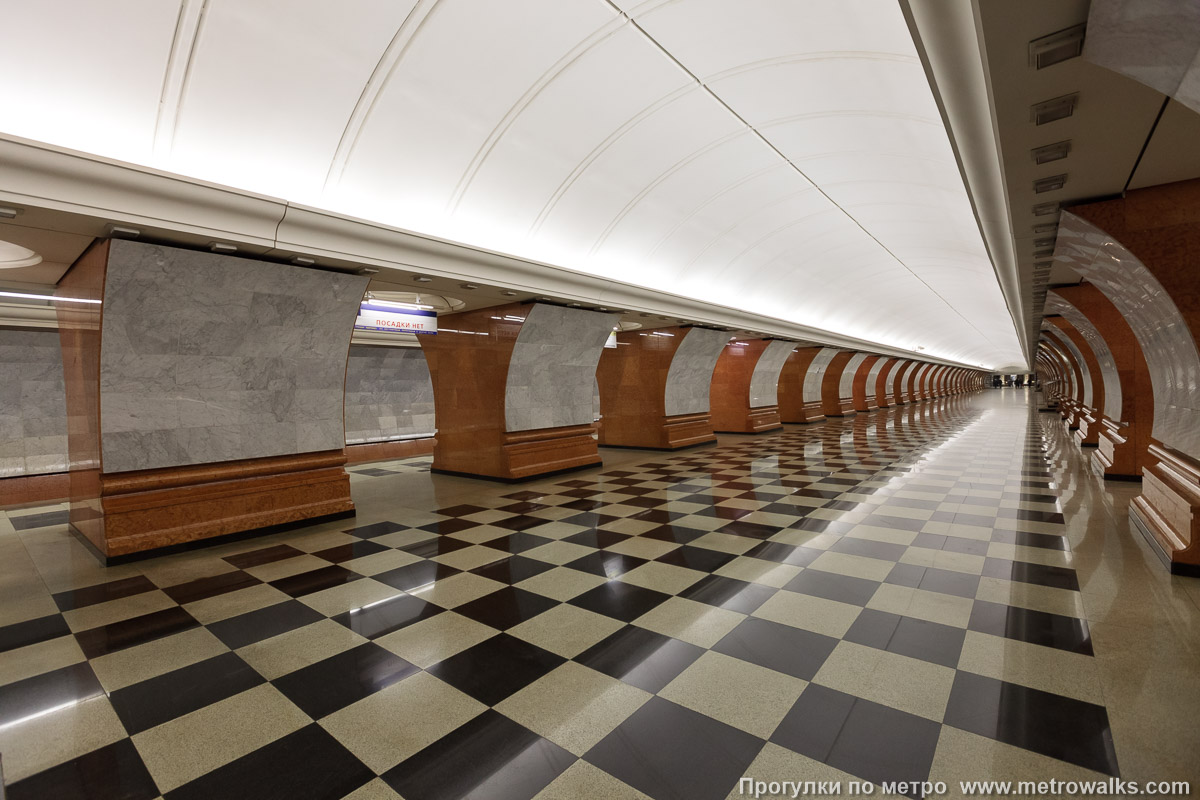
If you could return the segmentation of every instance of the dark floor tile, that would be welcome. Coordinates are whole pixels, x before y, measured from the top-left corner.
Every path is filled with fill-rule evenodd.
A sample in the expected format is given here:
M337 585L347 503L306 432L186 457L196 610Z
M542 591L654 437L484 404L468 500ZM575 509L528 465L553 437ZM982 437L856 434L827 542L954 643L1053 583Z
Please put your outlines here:
M557 600L518 588L509 586L454 608L454 612L500 630L506 630L534 617L560 604Z
M669 564L708 573L714 572L723 566L736 559L736 555L706 548L689 545L684 545L661 556L655 560L662 563Z
M70 634L71 630L60 613L47 616L5 626L0 628L0 653L5 652Z
M790 525L794 525L798 521L806 516L812 509L810 507L798 505L788 502L771 502L758 510L765 513L788 516L794 518Z
M656 800L722 800L731 793L764 744L762 740L711 718L654 696L637 711L584 755L586 760Z
M864 608L843 638L848 641L953 668L957 667L965 636L964 629L904 616Z
M259 579L240 570L225 573L198 579L163 589L164 593L177 603L181 605L213 597L257 585L261 583Z
M961 671L956 675L944 718L946 724L1006 743L1114 776L1119 774L1106 710L1101 706Z
M528 514L531 512L545 509L550 506L539 503L527 501L521 501L498 507L496 510L505 512L511 514Z
M564 658L504 633L501 633L432 666L426 671L488 706L494 705L539 679L564 662Z
M999 516L1003 518L1040 522L1054 524L1064 524L1065 520L1063 514L1059 512L1052 512L1022 509L1004 508L999 508Z
M67 611L152 591L158 588L155 584L143 575L138 575L132 577L54 594L53 598L60 611Z
M374 643L368 642L273 680L273 684L298 707L314 719L319 719L417 673L420 669Z
M85 655L90 659L138 645L195 627L200 624L182 608L174 607L84 631L75 634L77 641Z
M587 530L565 538L563 541L597 549L601 549L618 544L630 538L629 535L612 531L600 530Z
M699 530L668 523L640 534L640 537L686 545L706 535L708 531Z
M1001 530L994 530L990 541L1046 549L1064 551L1068 550L1068 541L1065 535L1061 535Z
M418 527L418 529L440 535L444 535L456 533L478 527L484 524L479 522L460 518L450 518L452 519L443 520Z
M811 681L838 643L838 639L762 619L748 618L718 642L712 649L724 654L808 681Z
M57 525L66 525L69 521L69 510L56 511L22 516L10 516L9 520L15 530L22 531Z
M674 679L703 654L704 649L636 626L625 626L576 657L574 661L651 693L657 693Z
M129 734L133 735L222 700L264 683L265 679L233 652L220 655L118 690L110 695L110 701Z
M460 570L432 561L422 561L374 575L372 579L404 591L410 591L432 585L435 581L444 579L460 572Z
M1072 617L982 601L975 601L968 624L969 629L979 632L1086 655L1094 655L1087 621Z
M304 554L303 552L289 545L281 544L274 546L225 557L226 562L240 569L245 569L263 564L276 562Z
M996 518L989 516L969 514L955 511L937 511L931 516L930 521L955 523L991 529L995 526ZM915 528L912 530L920 530L920 528Z
M871 580L826 572L821 570L814 569L802 571L782 588L789 591L860 606L866 606L881 584Z
M443 609L409 594L399 594L360 608L348 610L330 618L366 638L375 639L441 613Z
M277 740L164 795L167 800L324 800L339 800L374 779L375 775L332 736L318 725L312 724Z
M876 783L897 781L922 782L928 778L941 727L938 723L815 684L809 684L771 737L772 742L856 776Z
M663 524L669 524L685 515L677 512L672 512L661 509L650 509L633 515L632 518L648 522Z
M513 493L504 495L503 498L518 501L525 501L538 499L546 496L546 494L541 492L524 490Z
M924 572L917 587L925 590L972 599L976 596L980 579L979 576L931 567L923 568Z
M483 543L490 548L512 554L518 554L552 542L553 539L524 532L518 532L489 540Z
M19 781L7 787L7 800L153 800L159 796L158 789L131 740L126 738Z
M489 524L515 531L524 531L542 525L547 524L550 520L540 517L531 516L523 514L517 514L512 516L491 522Z
M236 649L311 624L325 618L322 614L304 604L294 600L288 600L277 604L212 623L206 627L229 648Z
M588 492L582 495L572 495L581 498L571 502L563 504L559 507L582 511L590 511L608 504L604 502L588 498L596 492Z
M854 524L833 520L809 517L801 520L789 526L790 529L807 531L812 532L826 532L838 535L843 535L854 528Z
M431 559L438 556L448 554L474 545L464 540L442 536L438 536L398 548L403 551L422 558Z
M436 510L436 513L444 516L455 517L461 517L480 512L489 510L488 508L467 504L463 504Z
M599 551L582 557L565 565L570 568L609 579L616 578L643 564L648 563L646 559L604 551Z
M763 541L743 555L750 557L797 566L808 566L823 552L812 548L796 547L777 542Z
M318 591L352 582L361 578L358 574L339 566L332 565L269 582L270 585L295 598L304 596Z
M751 523L738 520L722 526L719 531L724 533L762 540L767 539L779 532L783 528L756 523Z
M861 524L914 532L919 532L926 524L926 520L913 519L882 514L869 514Z
M389 521L385 521L344 530L344 532L365 539L369 539L395 532L405 530L408 526Z
M13 723L42 713L103 695L104 691L88 663L79 663L14 682L0 687L0 731Z
M669 599L670 595L624 582L611 580L568 601L573 605L626 622L631 622Z
M387 549L384 545L368 540L364 540L332 547L315 552L311 554L333 563L338 563L374 554Z
M681 597L745 614L752 613L776 592L774 588L716 575L708 575L679 594Z
M373 477L386 477L384 476L399 474L396 471L379 468L354 469L353 473Z
M984 576L1076 591L1080 589L1076 572L1072 569L1020 561L1010 561L989 557L985 561L983 569Z
M837 552L890 561L898 561L908 548L904 545L882 542L855 537L842 537L829 548Z
M577 760L572 754L493 710L488 710L382 775L383 780L407 800L459 800L464 797L479 800L530 800Z
M554 569L556 565L520 556L513 556L499 560L475 569L471 573L507 584L512 585L547 571Z
M568 524L576 525L587 528L597 528L605 524L617 521L623 518L614 516L587 511L568 517L564 518L558 521Z

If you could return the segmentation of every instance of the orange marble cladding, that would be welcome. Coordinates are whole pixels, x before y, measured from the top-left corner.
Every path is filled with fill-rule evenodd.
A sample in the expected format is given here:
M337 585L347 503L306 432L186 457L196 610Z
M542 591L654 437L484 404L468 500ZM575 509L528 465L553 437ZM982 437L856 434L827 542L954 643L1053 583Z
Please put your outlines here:
M62 304L57 309L63 357L68 426L70 526L106 559L259 528L353 511L344 452L335 451L111 474L102 472L99 376L102 305ZM102 300L109 247L107 239L94 242L71 267L57 287L60 295Z
M351 445L347 445L344 450L347 459L346 463L351 465L386 460L400 459L432 454L435 447L435 438L421 438L404 440L371 442Z
M823 347L798 347L788 358L781 372L778 393L778 407L781 423L808 423L824 420L821 400L805 403L803 388L806 375L812 362Z
M723 433L760 433L777 430L782 427L778 405L750 408L750 383L755 368L772 340L760 339L751 339L745 341L732 342L725 346L715 366L710 387L710 406L713 430Z
M54 473L50 474L19 476L0 479L0 508L17 507L24 505L60 501L70 498L70 473Z
M911 402L911 381L917 365L913 362L907 360L895 368L892 389L890 397L890 405L899 405Z
M700 413L666 416L665 411L666 383L672 359L688 329L671 326L617 333L617 347L605 349L600 358L596 375L600 394L601 423L597 425L600 445L672 450L716 441L710 413Z
M1200 178L1130 191L1116 199L1072 207L1071 212L1100 228L1133 253L1159 282L1176 307L1194 342L1200 340L1200 284L1195 266L1200 262ZM1165 548L1173 565L1185 564L1200 572L1200 548L1196 547L1197 517L1200 512L1200 492L1197 488L1197 470L1195 460L1151 440L1147 452L1148 465L1143 469L1143 493L1132 504L1132 512Z
M592 424L512 432L506 431L505 394L511 356L529 304L513 304L439 316L437 336L418 336L427 361L433 386L437 430L433 470L503 480L518 480L602 463Z
M880 408L888 408L896 404L892 401L892 387L897 371L903 364L903 360L888 356L876 377L875 396L875 403Z
M855 353L851 351L838 351L830 361L822 377L821 392L822 411L826 417L838 417L851 416L855 414L852 397L840 397L840 383L846 366Z
M1120 312L1097 287L1088 282L1075 286L1054 288L1055 292L1089 319L1103 338L1113 357L1121 387L1122 402L1121 418L1116 420L1100 415L1097 445L1099 450L1092 456L1109 476L1139 476L1151 462L1148 452L1154 413L1152 383L1144 356L1134 333Z
M876 410L878 407L875 401L875 386L867 387L869 372L882 357L870 355L863 359L855 373L852 385L852 402L855 410L863 412Z
M1069 373L1070 379L1070 391L1061 409L1062 415L1067 422L1070 430L1076 430L1078 426L1078 420L1080 409L1084 407L1084 379L1082 370L1071 350L1061 340L1062 336L1061 332L1056 333L1055 330L1042 330L1042 335L1045 341Z

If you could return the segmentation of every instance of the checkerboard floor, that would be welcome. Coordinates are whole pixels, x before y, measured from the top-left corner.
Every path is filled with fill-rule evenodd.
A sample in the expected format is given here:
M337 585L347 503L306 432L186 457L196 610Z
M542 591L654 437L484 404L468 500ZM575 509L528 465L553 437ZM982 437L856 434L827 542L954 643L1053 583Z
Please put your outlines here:
M702 800L738 796L738 779L900 781L1128 776L1146 764L1193 774L1156 774L1161 780L1194 778L1195 761L1141 752L1152 745L1113 722L1147 697L1119 693L1106 679L1083 591L1094 577L1076 562L1070 516L1109 537L1117 523L1080 508L1064 516L1064 487L1076 498L1083 468L1055 417L1037 414L1022 395L992 392L859 415L761 437L722 437L719 445L680 453L605 452L609 467L517 487L427 474L428 458L352 469L359 518L104 569L65 531L63 507L11 510L0 522L0 748L10 798L218 799L223 798L638 798ZM1194 661L1191 684L1163 707L1144 710L1169 730L1195 720ZM1186 656L1200 639L1200 612L1173 626ZM1114 651L1136 641L1137 620L1122 618L1130 635L1106 639ZM1179 591L1192 610L1199 612L1189 584Z

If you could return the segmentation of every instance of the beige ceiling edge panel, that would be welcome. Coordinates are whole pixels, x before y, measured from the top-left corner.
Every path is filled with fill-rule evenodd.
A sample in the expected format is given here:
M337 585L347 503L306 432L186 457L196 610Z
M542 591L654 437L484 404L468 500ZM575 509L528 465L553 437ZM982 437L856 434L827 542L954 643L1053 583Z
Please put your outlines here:
M942 0L900 0L919 52L923 54L949 133L985 241L1020 342L1027 358L1031 358L1033 345L1026 323L1025 301L1016 256L1000 146L991 107L989 85L984 66L985 57L981 50L974 2L947 3Z
M276 228L286 207L285 201L69 150L0 134L0 204L20 206L27 205L94 218L100 222L95 228L73 232L101 235L106 222L153 228L158 227L202 237L265 248L272 246ZM37 227L33 214L17 217L17 223Z

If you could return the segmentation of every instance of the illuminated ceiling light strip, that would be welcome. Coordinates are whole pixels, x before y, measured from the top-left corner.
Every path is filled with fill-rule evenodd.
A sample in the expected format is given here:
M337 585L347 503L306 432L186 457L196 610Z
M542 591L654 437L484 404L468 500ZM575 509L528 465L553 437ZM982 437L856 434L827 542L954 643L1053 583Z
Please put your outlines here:
M407 303L403 302L378 299L368 299L363 301L363 304L368 304L412 310L433 310L435 307L431 305L415 303Z
M98 299L71 298L58 296L0 291L0 297L6 297L24 299L30 299L45 300L57 302L71 302L76 303L99 304L103 302Z

